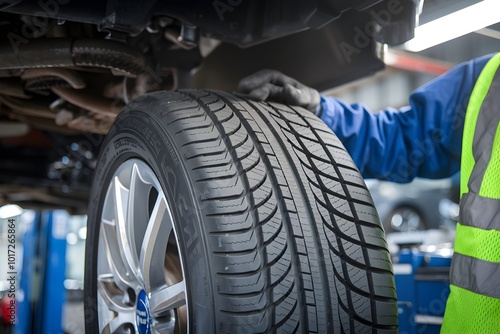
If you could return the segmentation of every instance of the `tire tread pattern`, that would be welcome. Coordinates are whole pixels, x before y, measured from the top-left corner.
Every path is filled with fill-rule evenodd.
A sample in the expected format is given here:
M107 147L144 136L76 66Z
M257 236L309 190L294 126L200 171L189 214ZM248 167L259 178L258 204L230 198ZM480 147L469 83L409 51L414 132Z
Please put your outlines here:
M359 333L397 333L397 307L392 268L383 230L367 188L356 167L338 139L321 121L307 111L278 104L252 101L226 93L198 90L158 92L136 100L130 108L139 108L143 99L163 105L158 117L180 149L199 200L213 271L214 306L217 311L216 330L221 333L330 333L336 332Z

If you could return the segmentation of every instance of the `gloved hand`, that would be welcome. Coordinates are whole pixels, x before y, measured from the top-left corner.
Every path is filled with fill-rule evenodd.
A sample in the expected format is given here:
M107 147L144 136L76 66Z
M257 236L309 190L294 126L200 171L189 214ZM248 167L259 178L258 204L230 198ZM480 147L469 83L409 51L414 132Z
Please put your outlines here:
M270 100L286 104L304 107L314 113L317 113L320 103L320 95L318 91L312 88L306 86L294 79L287 76L280 72L272 70L262 70L242 79L239 83L239 90L252 98L264 100Z

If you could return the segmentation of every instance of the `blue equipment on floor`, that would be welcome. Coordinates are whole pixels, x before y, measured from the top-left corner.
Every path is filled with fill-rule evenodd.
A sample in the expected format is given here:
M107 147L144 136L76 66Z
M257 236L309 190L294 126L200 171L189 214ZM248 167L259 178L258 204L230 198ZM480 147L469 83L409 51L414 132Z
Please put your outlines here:
M31 333L38 334L62 333L62 314L66 295L64 284L66 265L66 229L69 217L66 211L58 210L54 211L47 211L34 215L32 223L28 224L28 228L23 236L23 261L19 293L23 297L18 299L18 321L14 329L15 334Z
M401 334L419 334L424 333L428 334L439 333L443 319L446 303L449 293L449 271L451 263L451 250L447 249L444 255L439 255L439 252L423 252L416 250L404 249L399 252L397 256L393 261L398 300L399 328Z

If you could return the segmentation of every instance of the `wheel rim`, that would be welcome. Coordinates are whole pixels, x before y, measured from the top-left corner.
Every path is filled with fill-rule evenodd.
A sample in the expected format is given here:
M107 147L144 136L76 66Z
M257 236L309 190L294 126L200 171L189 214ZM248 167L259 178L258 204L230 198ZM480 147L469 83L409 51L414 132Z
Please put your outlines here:
M398 209L392 216L390 221L392 229L395 231L403 232L407 232L416 231L422 229L423 225L419 214L411 209Z
M178 247L178 240L172 213L166 197L155 174L147 164L137 159L130 159L123 163L114 173L106 193L102 212L97 259L97 274L98 321L100 333L128 332L145 334L154 333L188 333L188 315L187 294L183 263Z

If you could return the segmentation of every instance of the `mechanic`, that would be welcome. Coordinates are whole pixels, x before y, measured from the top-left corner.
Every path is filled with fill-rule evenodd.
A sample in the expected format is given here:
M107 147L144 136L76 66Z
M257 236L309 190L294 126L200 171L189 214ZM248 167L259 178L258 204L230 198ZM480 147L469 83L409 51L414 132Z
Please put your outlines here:
M333 130L342 142L365 178L375 178L397 182L410 182L415 176L434 179L449 177L461 169L461 193L460 208L461 218L456 230L455 251L452 261L450 295L447 302L442 333L500 333L500 90L500 53L478 58L461 64L413 92L409 99L409 105L398 110L390 108L374 114L360 104L347 104L335 98L322 96L318 92L277 71L263 70L240 80L239 90L252 98L301 106L315 113Z

